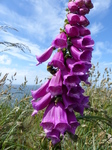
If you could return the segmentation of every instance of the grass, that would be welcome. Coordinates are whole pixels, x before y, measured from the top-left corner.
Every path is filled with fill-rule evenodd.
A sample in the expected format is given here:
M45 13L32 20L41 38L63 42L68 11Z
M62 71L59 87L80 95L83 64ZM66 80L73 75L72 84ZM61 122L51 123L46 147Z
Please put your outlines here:
M83 82L82 85L85 90L85 95L90 95L90 108L86 109L83 116L76 114L77 118L81 125L76 129L76 135L72 136L73 135L66 134L64 138L61 142L61 147L59 144L53 147L51 141L45 138L45 134L40 126L41 119L44 111L40 111L37 116L31 117L31 114L33 110L30 102L31 98L31 94L27 95L24 94L21 100L15 99L10 93L11 88L15 88L12 85L15 75L9 80L10 82L4 92L3 87L4 83L8 77L7 73L0 81L0 118L0 149L3 150L50 150L54 149L71 150L112 150L112 87L112 83L110 78L110 74L112 74L111 69L105 69L103 76L97 71L98 65L92 67L89 78L91 85L86 85ZM24 87L25 87L27 82L25 78L25 82L20 86L20 92L24 91ZM11 104L13 100L13 105Z

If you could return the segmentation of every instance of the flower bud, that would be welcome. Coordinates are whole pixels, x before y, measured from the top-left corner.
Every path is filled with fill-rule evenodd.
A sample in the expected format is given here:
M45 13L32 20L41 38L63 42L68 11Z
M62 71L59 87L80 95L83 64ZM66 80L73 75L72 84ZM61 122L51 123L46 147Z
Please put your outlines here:
M67 13L67 18L69 22L71 25L75 25L80 22L80 18L78 14L69 13L68 15Z
M65 27L65 30L68 35L68 36L72 37L79 36L79 31L78 27L74 26L72 26L69 24L68 23Z
M68 7L70 11L70 12L74 13L74 12L78 11L78 7L75 2L72 1L68 3Z

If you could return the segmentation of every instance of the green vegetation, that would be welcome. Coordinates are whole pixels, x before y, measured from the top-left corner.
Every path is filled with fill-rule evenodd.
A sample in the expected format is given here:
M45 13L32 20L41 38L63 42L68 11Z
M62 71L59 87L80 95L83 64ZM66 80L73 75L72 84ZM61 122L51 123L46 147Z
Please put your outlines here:
M13 76L5 90L3 90L3 86L8 77L7 73L0 81L0 149L3 150L50 150L54 149L71 150L112 150L112 86L112 82L110 82L110 74L112 74L111 69L105 69L103 76L97 71L98 65L92 67L90 74L89 80L92 85L86 85L83 82L82 85L85 89L85 95L90 95L90 108L86 109L83 116L79 116L79 114L76 114L77 118L81 125L77 128L75 137L67 134L66 134L64 139L62 139L61 146L58 144L57 146L53 147L50 140L46 139L43 130L40 126L41 118L42 120L43 111L40 111L37 116L31 117L31 114L33 110L30 102L31 98L31 94L28 95L24 94L22 100L14 99L10 92L11 89L14 88L12 84L15 77L15 75ZM20 87L20 92L24 91L27 82L25 77L25 81Z

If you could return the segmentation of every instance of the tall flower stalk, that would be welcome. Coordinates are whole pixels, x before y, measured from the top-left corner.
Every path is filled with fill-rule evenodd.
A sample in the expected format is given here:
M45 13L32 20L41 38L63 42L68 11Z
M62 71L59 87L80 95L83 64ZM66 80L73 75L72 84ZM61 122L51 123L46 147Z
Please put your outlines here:
M73 0L68 2L68 10L67 19L65 19L65 23L64 27L52 42L51 47L47 49L45 53L40 56L36 56L38 61L38 65L44 62L49 59L54 49L56 52L52 59L48 64L47 69L54 76L50 79L36 91L32 91L32 98L33 96L32 104L34 111L31 115L36 115L39 110L46 108L41 124L40 124L43 128L46 134L46 137L51 139L53 144L54 145L60 141L60 136L64 136L65 133L68 132L71 134L75 134L75 129L81 124L76 120L75 111L83 115L84 109L89 107L88 103L89 101L89 97L84 95L84 90L81 86L81 81L86 82L84 83L89 84L88 80L89 74L89 70L91 67L91 60L94 43L90 35L91 33L87 27L90 23L88 19L84 16L89 13L91 8L93 8L93 4L92 4L91 0Z

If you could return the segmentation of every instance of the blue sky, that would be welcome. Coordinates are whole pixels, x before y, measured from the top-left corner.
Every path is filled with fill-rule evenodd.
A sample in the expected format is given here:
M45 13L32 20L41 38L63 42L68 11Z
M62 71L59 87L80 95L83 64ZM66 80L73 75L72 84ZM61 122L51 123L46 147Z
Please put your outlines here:
M12 1L6 0L0 0L0 25L7 25L15 28L19 31L17 32L10 29L6 32L0 30L0 41L4 41L16 43L22 43L26 45L31 49L31 54L27 49L25 54L21 50L13 48L11 50L0 53L0 72L2 72L2 77L5 73L9 73L9 79L16 71L17 73L15 84L21 84L24 80L24 76L26 76L29 84L34 84L35 77L37 76L40 80L50 76L46 69L47 62L37 67L36 66L37 61L36 60L35 55L40 55L51 45L52 41L61 30L58 29L63 28L64 22L65 17L66 19L66 12L65 10L67 6L68 0L58 0L60 1L54 0L10 0ZM94 8L91 10L90 14L86 15L90 22L90 24L88 27L91 31L92 35L91 35L95 42L94 50L93 54L92 63L95 64L99 61L100 67L100 72L103 73L104 68L109 67L107 68L112 68L112 8L112 0L93 0ZM0 46L0 52L6 48L1 45Z

